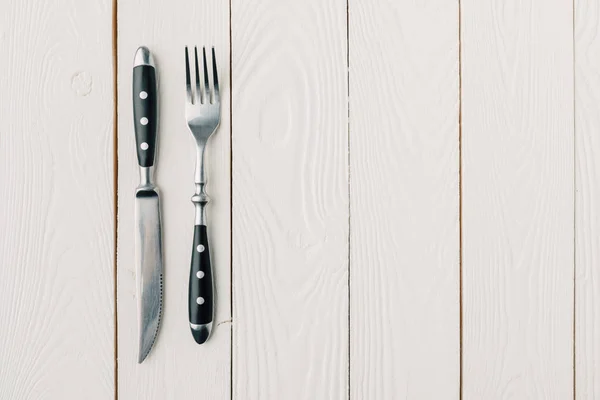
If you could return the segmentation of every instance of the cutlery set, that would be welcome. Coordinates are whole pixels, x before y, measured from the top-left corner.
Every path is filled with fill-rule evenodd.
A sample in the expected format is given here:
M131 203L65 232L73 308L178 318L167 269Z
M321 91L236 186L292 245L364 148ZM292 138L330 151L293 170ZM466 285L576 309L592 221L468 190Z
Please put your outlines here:
M158 94L156 66L149 50L145 47L140 47L134 57L133 80L133 111L137 157L140 170L140 183L135 192L135 221L136 225L135 250L138 314L139 350L138 363L143 362L150 352L158 334L162 310L163 290L162 236L159 192L153 180L156 157L158 118L157 98ZM218 128L220 120L220 97L215 52L212 48L212 89L209 77L206 50L202 48L202 72L199 67L198 50L194 48L193 70L195 79L193 85L188 47L185 51L186 98L185 118L196 145L196 162L194 178L195 192L191 199L195 209L195 215L188 298L189 324L193 338L199 344L205 343L211 333L213 318L213 283L206 222L206 206L209 200L206 193L205 152L208 139Z

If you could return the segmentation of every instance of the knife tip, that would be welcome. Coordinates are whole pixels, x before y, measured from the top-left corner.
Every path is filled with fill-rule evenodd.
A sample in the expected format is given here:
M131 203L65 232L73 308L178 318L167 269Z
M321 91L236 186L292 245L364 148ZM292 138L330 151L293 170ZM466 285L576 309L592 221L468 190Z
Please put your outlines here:
M147 65L154 67L155 67L154 59L151 53L148 48L144 46L140 46L137 50L135 54L134 61L134 66Z
M138 358L138 364L140 364L144 361L147 356L149 352L148 351L144 352L142 352L140 351Z

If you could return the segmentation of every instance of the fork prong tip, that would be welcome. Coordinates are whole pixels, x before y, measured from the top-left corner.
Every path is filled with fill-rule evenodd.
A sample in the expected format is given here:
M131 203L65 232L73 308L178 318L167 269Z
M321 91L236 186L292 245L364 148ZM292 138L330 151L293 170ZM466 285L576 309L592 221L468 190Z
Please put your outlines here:
M192 95L191 82L190 67L189 63L188 46L185 46L185 64L186 86L186 92L187 100L189 103L193 103Z

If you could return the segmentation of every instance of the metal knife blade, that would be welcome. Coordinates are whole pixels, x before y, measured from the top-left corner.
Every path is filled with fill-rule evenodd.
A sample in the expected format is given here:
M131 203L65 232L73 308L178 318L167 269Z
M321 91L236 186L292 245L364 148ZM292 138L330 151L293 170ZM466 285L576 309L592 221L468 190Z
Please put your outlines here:
M138 316L139 350L138 363L143 362L152 348L159 330L162 308L163 292L162 235L161 230L159 194L153 189L137 188L135 199L135 218L137 226L136 235L137 292L138 306Z
M136 255L136 269L138 313L139 347L138 362L143 362L151 350L158 334L162 310L163 292L163 271L161 223L159 194L153 180L158 121L156 71L153 57L147 48L140 46L135 55L133 73L133 101L136 147L138 162L140 169L140 183L136 190L135 199L135 211L136 233L135 241Z

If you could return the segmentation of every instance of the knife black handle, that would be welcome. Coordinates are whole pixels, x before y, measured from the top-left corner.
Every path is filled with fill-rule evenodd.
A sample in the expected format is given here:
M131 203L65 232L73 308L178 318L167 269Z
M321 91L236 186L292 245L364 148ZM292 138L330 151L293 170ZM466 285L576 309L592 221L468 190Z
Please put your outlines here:
M193 336L197 343L202 344L207 340L210 333L210 325L213 320L213 285L209 246L206 225L195 225L194 230L194 234L189 283L189 320Z
M139 65L134 67L133 72L133 98L134 120L135 134L138 162L141 167L150 167L154 165L157 127L158 123L156 71L155 67L151 65ZM148 50L144 48L140 48L139 52L143 49Z

